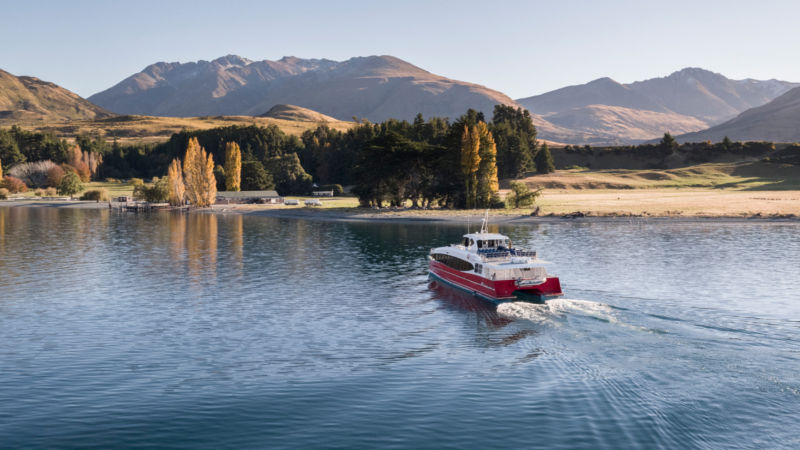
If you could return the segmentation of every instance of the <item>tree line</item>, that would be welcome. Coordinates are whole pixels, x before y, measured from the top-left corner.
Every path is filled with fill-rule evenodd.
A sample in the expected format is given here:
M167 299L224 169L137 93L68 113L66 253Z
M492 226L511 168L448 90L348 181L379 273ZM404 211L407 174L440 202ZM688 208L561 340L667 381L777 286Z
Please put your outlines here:
M0 130L0 166L13 167L29 162L48 161L60 166L74 164L80 177L85 179L84 165L91 167L89 177L98 179L169 178L168 172L175 159L183 158L193 140L207 152L216 190L226 190L231 183L243 190L275 189L282 195L309 194L315 181L320 185L351 185L364 206L400 205L410 200L414 205L457 207L482 207L499 205L498 178L514 178L531 171L547 172L554 170L549 150L537 142L535 129L528 111L498 104L490 121L486 121L482 113L470 110L453 122L441 117L424 118L420 114L411 122L390 119L379 124L363 120L347 131L338 131L322 125L297 137L285 134L276 126L234 126L198 131L182 131L173 135L165 143L125 145L86 135L77 135L73 144L58 138L54 134L26 131L16 127ZM228 148L231 144L239 148L236 174L229 173Z

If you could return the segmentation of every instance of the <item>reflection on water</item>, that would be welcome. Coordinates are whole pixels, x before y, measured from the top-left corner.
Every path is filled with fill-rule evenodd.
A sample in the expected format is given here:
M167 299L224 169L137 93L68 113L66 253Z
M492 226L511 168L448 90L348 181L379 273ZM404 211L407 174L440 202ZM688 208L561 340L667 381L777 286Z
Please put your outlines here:
M425 256L430 248L458 241L466 226L327 223L194 213L122 214L105 210L0 208L0 447L321 447L528 447L533 445L572 448L798 447L797 406L800 402L800 296L800 225L673 223L560 223L496 228L522 247L532 247L553 264L547 269L561 277L567 298L540 304L509 303L498 306L428 279ZM741 289L742 280L758 280L758 291Z

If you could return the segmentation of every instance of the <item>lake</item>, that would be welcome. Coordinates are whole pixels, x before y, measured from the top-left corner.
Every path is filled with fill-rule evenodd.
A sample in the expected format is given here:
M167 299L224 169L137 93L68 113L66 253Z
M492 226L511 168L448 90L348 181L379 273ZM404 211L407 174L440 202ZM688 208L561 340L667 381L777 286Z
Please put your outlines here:
M543 304L511 303L498 306L428 280L426 256L430 248L458 241L467 227L442 224L338 223L232 215L160 213L134 215L102 210L0 207L0 447L119 448L631 448L800 448L800 224L643 221L580 223L567 222L498 227L519 246L536 249L561 281L566 296Z

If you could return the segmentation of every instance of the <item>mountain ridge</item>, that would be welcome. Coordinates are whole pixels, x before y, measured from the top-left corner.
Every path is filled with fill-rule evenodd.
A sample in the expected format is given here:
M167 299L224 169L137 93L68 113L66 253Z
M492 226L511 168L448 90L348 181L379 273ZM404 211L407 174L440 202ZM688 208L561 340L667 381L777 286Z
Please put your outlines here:
M410 63L389 55L355 57L341 62L324 59L305 59L287 56L277 60L252 61L236 55L227 55L214 60L183 63L154 63L110 88L90 96L89 100L117 113L183 117L203 115L259 115L275 104L290 104L310 109L341 120L348 120L355 116L378 122L390 118L411 119L418 113L428 116L458 117L471 107L490 114L495 104L517 105L514 101L503 93L475 84L451 79L431 73Z
M108 118L115 115L72 92L54 83L30 76L17 76L0 69L0 121L7 122L48 121L59 121Z

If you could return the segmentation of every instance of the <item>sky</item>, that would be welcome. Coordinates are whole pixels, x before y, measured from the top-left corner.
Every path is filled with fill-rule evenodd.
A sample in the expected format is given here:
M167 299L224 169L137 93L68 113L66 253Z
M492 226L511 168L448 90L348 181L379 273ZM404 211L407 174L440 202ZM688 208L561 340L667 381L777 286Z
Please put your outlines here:
M800 81L800 28L795 23L800 14L800 2L795 0L663 1L502 1L331 1L141 0L135 2L0 0L0 68L16 75L29 75L51 81L86 97L106 89L155 62L208 60L234 53L252 60L277 59L286 56L343 60L356 56L384 54L398 57L435 74L484 85L517 99L607 76L624 83L665 75L685 67L702 67L735 79L748 78Z

